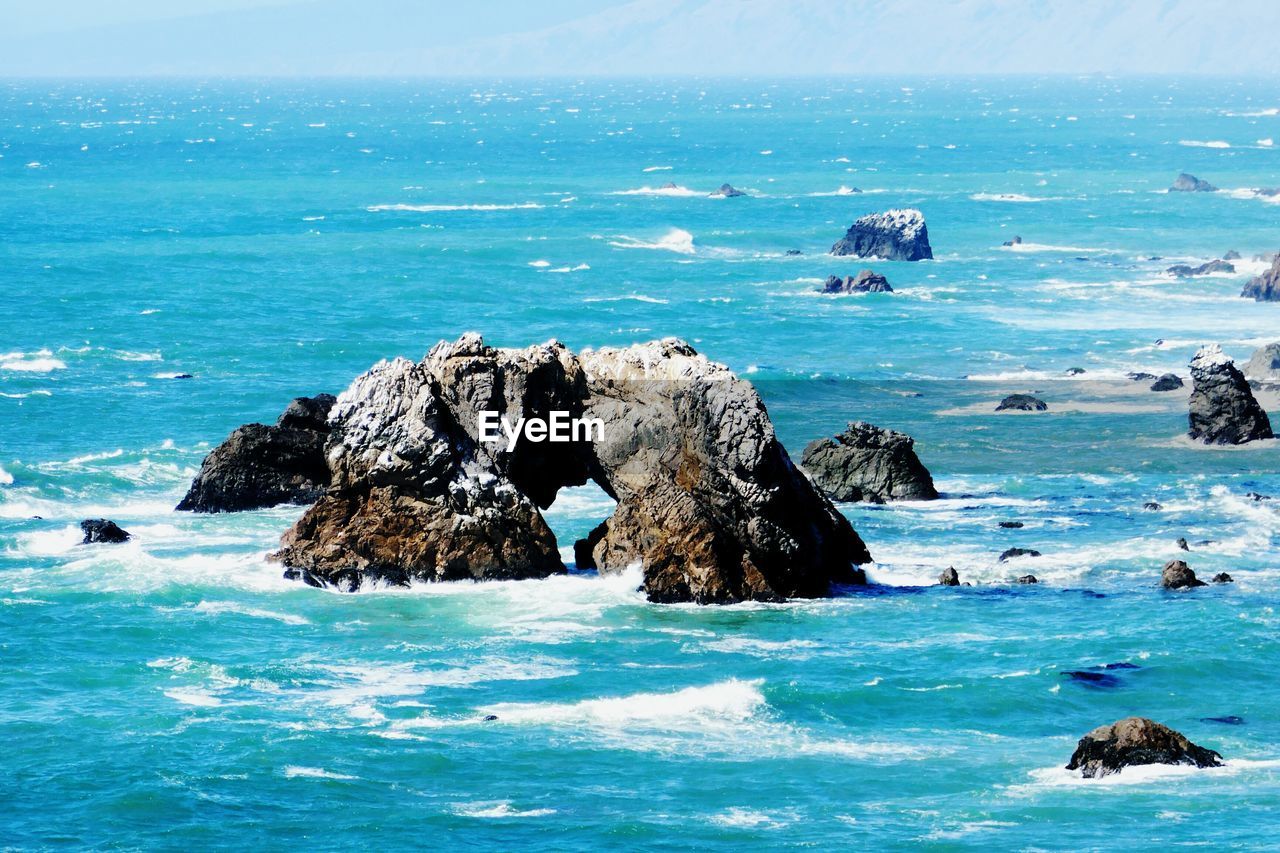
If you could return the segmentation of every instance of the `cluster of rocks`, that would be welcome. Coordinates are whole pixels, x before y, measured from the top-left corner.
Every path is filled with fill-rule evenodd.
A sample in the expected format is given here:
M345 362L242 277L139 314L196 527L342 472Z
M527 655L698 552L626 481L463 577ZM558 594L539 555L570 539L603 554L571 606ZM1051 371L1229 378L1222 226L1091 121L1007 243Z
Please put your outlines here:
M748 194L735 188L730 183L725 183L717 190L710 194L714 196L731 197L742 197Z
M1208 182L1187 173L1180 173L1173 183L1170 188L1170 192L1217 192L1218 188Z
M1172 590L1208 586L1205 582L1198 579L1194 572L1184 560L1171 560L1164 566L1160 584L1162 588ZM1228 583L1233 583L1234 579L1227 572L1219 572L1213 576L1212 582L1217 584Z
M321 394L314 397L299 397L289 404L274 426L254 423L239 427L203 461L199 474L178 506L177 510L209 513L248 510L284 504L307 504L319 499L330 483L330 474L324 451L329 431L327 417L336 399L331 394Z
M924 216L918 209L893 209L884 212L865 215L854 222L845 235L832 246L831 253L838 256L873 257L888 260L917 261L933 257Z
M561 488L593 481L618 502L614 513L574 550L606 575L640 564L645 592L653 601L715 603L828 595L834 585L866 582L858 565L870 561L870 554L847 520L789 459L753 386L676 339L575 354L556 342L520 350L489 348L478 335L469 334L452 343L441 342L419 363L403 359L381 362L356 380L329 412L325 457L331 477L329 487L284 537L275 558L287 566L287 577L351 591L366 583L540 577L565 571L554 536L541 514ZM521 418L546 418L553 410L601 422L603 429L591 441L495 443L481 440L480 412L494 412L514 424Z
M813 441L804 449L801 465L816 485L835 501L861 501L880 503L893 500L932 500L940 497L929 472L919 459L914 449L914 440L908 435L862 422L851 422L845 431L833 437Z
M1011 239L1003 242L1002 245L1004 247L1011 247L1023 244L1023 237L1016 235Z
M1259 302L1273 302L1280 301L1280 254L1278 254L1269 269L1247 282L1242 291L1241 296L1245 298L1251 298Z
M1166 272L1177 278L1182 278L1200 276L1216 273L1236 273L1236 267L1226 259L1216 259L1193 267L1187 264L1178 264L1167 268Z
M1255 440L1273 438L1273 433L1268 416L1256 400L1245 377L1215 343L1201 348L1190 363L1193 388L1189 403L1189 437L1206 444L1230 445L1246 443Z
M863 269L855 276L849 276L843 279L838 276L828 276L820 292L827 294L838 294L880 292L890 293L894 291L886 277L869 269Z

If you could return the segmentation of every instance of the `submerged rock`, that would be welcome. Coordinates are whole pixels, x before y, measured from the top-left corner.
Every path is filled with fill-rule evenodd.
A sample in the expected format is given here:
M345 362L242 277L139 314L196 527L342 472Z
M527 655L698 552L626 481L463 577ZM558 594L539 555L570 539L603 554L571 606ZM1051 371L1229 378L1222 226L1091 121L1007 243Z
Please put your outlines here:
M845 431L833 437L813 441L804 449L801 464L817 486L833 499L839 501L866 501L878 503L891 500L931 500L939 497L931 476L914 451L914 441L910 436L862 422L851 422Z
M876 257L888 260L916 261L933 257L923 214L917 209L894 209L879 213L869 214L856 220L843 238L833 245L830 253L840 256Z
M784 254L789 257L794 256L799 256L804 255L802 251L798 249L787 249Z
M1234 250L1229 250L1222 256L1222 260L1229 261L1240 260L1242 257L1239 251L1232 249Z
M1214 575L1211 582L1218 584L1227 583L1233 583L1234 581L1231 575L1225 572L1221 572Z
M1180 173L1170 188L1170 191L1179 192L1216 192L1217 188L1208 182L1187 173Z
M1221 259L1217 259L1194 267L1186 264L1180 264L1169 267L1166 272L1178 278L1200 276L1215 273L1234 273L1236 270L1233 264Z
M91 544L106 543L113 544L126 542L131 538L131 534L118 526L114 521L98 518L100 519L87 519L80 522L80 527L84 535L81 544Z
M1049 408L1045 402L1029 394L1014 394L1004 397L997 406L995 411L1004 411L1008 410L1019 411L1045 411Z
M998 523L998 527L1005 529L1020 529L1025 526L1023 522L1019 521L1002 521Z
M1259 302L1269 302L1280 301L1280 254L1278 254L1273 261L1270 268L1252 279L1244 287L1240 296L1247 298L1251 298Z
M868 269L863 269L855 276L851 276L842 280L837 276L828 276L821 291L828 294L841 293L894 292L892 288L885 277Z
M1199 580L1186 562L1179 560L1172 560L1165 565L1162 572L1161 587L1168 589L1180 589L1207 586L1204 582Z
M1261 380L1280 380L1280 343L1270 343L1256 349L1242 371L1246 377Z
M746 196L746 193L733 187L733 186L725 182L719 189L712 193L713 196L732 197L739 197Z
M284 536L275 560L321 583L348 590L375 579L391 582L540 577L565 571L556 542L541 513L561 488L593 481L618 502L614 512L576 551L581 564L590 561L606 575L640 564L645 592L652 601L712 603L825 596L835 584L866 583L858 564L871 561L866 547L848 522L790 461L753 386L676 339L574 354L557 341L521 350L491 348L474 333L438 345L419 363L401 358L376 364L340 396L331 414L327 455L333 485ZM514 425L523 418L548 418L555 411L600 427L565 442L493 440L479 429L482 413L495 413Z
M308 504L319 498L329 484L330 475L324 452L328 431L326 417L335 400L332 395L322 394L312 398L296 398L286 409L275 426L248 424L238 428L205 458L199 472L176 510L213 513L249 510L284 504Z
M1268 415L1257 402L1244 376L1216 344L1202 348L1191 361L1191 372L1194 385L1189 404L1189 434L1192 439L1208 444L1233 445L1274 437Z
M1225 716L1200 718L1200 722L1210 722L1228 725L1244 725L1245 719L1237 715L1227 715Z
M1036 576L1029 574L1017 578L1017 583L1022 584L1038 584L1039 582Z
M1176 544L1179 549L1185 551L1189 551L1190 549L1187 539L1184 537L1180 537L1176 540Z
M938 585L947 586L960 586L960 581L958 573L954 567L948 567L939 575Z
M1167 392L1176 390L1184 387L1184 381L1174 373L1167 373L1162 375L1150 386L1150 390L1154 392Z
M1127 378L1134 381L1146 381L1155 380L1157 377L1153 374L1142 372L1131 372L1126 374Z
M1124 767L1155 764L1188 765L1200 768L1222 766L1222 756L1214 751L1194 744L1181 734L1163 725L1146 718L1129 717L1109 725L1098 727L1081 738L1065 769L1080 770L1082 778L1099 778L1121 771Z
M1023 239L1019 236L1015 236L1010 240L1002 242L1002 246L1006 247L1010 247L1023 244Z
M1038 557L1043 555L1039 551L1032 549L1016 548L1010 548L1001 553L998 558L998 562L1003 562L1020 557Z

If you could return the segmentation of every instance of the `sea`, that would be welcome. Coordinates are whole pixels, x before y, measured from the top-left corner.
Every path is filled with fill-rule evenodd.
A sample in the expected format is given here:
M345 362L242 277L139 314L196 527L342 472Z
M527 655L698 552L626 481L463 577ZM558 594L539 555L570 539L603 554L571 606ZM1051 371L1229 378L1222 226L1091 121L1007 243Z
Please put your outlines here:
M1273 79L1080 77L1002 78L455 80L0 80L0 803L0 845L9 848L447 848L520 850L826 848L1050 849L1271 848L1280 818L1280 441L1211 449L1185 439L1188 388L1157 394L1128 373L1181 375L1199 346L1215 342L1239 362L1280 336L1280 308L1238 296L1280 245L1280 200L1255 191L1280 184L1280 94ZM572 571L543 581L441 584L340 593L287 581L267 558L301 507L202 516L173 511L206 454L238 424L273 421L293 396L340 391L380 358L415 357L470 330L512 348L557 339L578 350L678 336L756 385L790 454L858 419L909 433L944 496L930 503L839 504L872 551L867 590L831 599L716 606L648 604L634 572L604 578L572 566L572 543L611 512L612 499L594 487L564 490L546 514ZM1131 714L1156 719L1225 756L1220 769L1133 768L1098 781L1063 769L1083 733ZM861 214L912 207L925 214L935 259L911 264L830 256L830 247ZM870 267L888 277L894 293L820 295L822 280ZM1162 564L1180 557L1203 579L1225 570L1235 582L1175 593L1158 588ZM110 517L134 535L124 545L80 545L80 520ZM1175 280L1164 269L1232 251L1236 272ZM1046 413L995 413L1009 393L1036 393ZM1180 171L1214 183L1217 193L1167 192ZM935 586L949 565L972 587ZM998 560L1012 546L1042 554ZM712 196L726 182L746 196Z

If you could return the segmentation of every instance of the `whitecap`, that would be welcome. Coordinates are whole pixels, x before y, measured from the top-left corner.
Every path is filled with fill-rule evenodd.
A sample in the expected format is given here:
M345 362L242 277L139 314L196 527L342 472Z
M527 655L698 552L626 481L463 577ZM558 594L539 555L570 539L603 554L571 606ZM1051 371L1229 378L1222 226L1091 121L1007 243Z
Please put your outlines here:
M200 707L217 707L222 704L222 700L206 691L195 688L176 688L163 691L164 695L182 704Z
M644 186L640 188L610 192L609 195L627 196L686 197L699 197L706 196L706 193L681 186L666 186L656 187Z
M695 729L711 721L741 721L749 718L765 705L765 700L760 688L764 681L731 679L700 687L690 687L671 693L640 693L608 698L589 699L571 703L502 703L483 710L505 722L551 725L591 725L609 727L645 725L671 729Z
M213 615L228 613L275 620L290 625L306 625L311 624L309 619L295 614L282 613L258 608L249 607L231 602L207 601L201 601L192 608L197 612Z
M656 241L646 241L626 235L620 235L614 240L609 241L609 245L620 248L635 249L653 249L691 255L695 253L694 238L690 232L677 228L672 228Z
M359 778L355 776L333 772L322 768L291 765L286 765L281 771L286 778L310 778L351 781Z
M1059 197L1039 197L1031 196L1019 193L976 193L969 196L970 199L976 201L999 202L1030 203L1059 200Z
M642 172L648 173L652 172L663 171L669 171L674 168L671 166L650 166L642 169Z
M1178 144L1187 147L1199 147L1217 149L1228 149L1232 147L1228 142L1221 140L1210 140L1206 141L1196 140L1180 140Z
M365 209L371 212L393 211L400 212L439 212L462 211L495 211L537 209L542 209L543 205L531 202L516 204L383 204L370 206Z
M458 804L453 808L454 813L462 816L476 818L501 819L541 817L556 814L556 809L544 808L521 810L513 808L509 800L497 801Z
M47 348L32 353L16 352L0 354L0 370L6 370L18 372L36 372L45 373L66 368L68 366L62 360L52 357L52 353Z
M12 485L14 481L12 474L11 474L0 465L0 485Z

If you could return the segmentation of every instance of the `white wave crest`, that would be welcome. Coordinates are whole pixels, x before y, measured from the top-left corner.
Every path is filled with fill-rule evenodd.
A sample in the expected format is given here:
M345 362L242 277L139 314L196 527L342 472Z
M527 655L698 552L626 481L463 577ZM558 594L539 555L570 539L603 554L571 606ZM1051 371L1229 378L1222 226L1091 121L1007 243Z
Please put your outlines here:
M515 204L391 204L383 204L370 206L365 209L371 212L393 211L398 212L439 212L462 211L495 211L537 209L542 209L543 205L531 202Z
M625 196L685 197L697 197L706 196L707 193L680 186L673 185L656 187L645 186L638 188L611 192L610 195Z
M691 255L695 253L694 238L690 232L677 228L672 228L656 241L648 241L625 235L620 235L614 240L609 241L609 245L620 248L635 249L649 249L669 251L681 254Z
M1187 147L1196 147L1216 149L1228 149L1232 147L1228 142L1221 140L1210 140L1206 141L1196 140L1180 140L1178 144Z
M0 354L0 370L6 370L18 372L34 372L45 373L66 368L66 364L62 360L52 357L53 353L45 348L32 353L14 352Z

